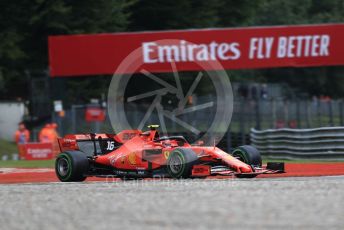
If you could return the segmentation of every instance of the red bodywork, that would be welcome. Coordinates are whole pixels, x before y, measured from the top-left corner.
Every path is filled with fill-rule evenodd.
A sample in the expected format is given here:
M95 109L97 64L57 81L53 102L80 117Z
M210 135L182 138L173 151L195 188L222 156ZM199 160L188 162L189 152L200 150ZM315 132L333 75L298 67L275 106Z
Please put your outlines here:
M103 142L108 151L95 153L90 157L95 164L110 167L116 170L135 171L153 171L165 166L170 153L177 148L186 148L191 149L198 155L198 163L192 167L192 176L226 175L248 173L260 174L270 172L269 170L263 169L254 170L251 166L245 163L216 147L196 146L191 145L186 141L180 138L175 139L171 137L170 139L158 138L158 134L156 130L152 130L145 132L138 130L125 130L116 135L110 134L85 134L67 135L63 138L59 138L59 143L61 152L73 150L82 150L78 147L82 141L92 141L97 143L99 140ZM211 167L211 163L227 166L227 170L220 170L216 172L212 172ZM111 146L114 142L114 148L111 152Z

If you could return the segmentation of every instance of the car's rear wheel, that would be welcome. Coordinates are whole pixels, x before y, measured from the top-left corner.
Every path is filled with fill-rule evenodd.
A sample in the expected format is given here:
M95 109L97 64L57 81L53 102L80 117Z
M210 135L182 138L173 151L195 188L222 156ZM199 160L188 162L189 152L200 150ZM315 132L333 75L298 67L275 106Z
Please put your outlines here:
M78 182L83 181L87 178L85 175L87 172L89 168L89 162L85 154L79 151L68 151L59 154L55 162L55 170L56 174L60 181L65 182Z
M233 156L237 158L241 161L249 165L254 169L254 167L261 167L262 165L262 161L261 156L258 150L252 146L248 145L244 145L246 146L241 146L234 149L232 153ZM237 177L242 178L252 178L258 176L254 174L236 174Z
M198 158L196 154L193 150L185 148L177 148L170 153L167 162L167 170L169 175L174 178L189 178L191 177L192 169L193 165L197 162Z

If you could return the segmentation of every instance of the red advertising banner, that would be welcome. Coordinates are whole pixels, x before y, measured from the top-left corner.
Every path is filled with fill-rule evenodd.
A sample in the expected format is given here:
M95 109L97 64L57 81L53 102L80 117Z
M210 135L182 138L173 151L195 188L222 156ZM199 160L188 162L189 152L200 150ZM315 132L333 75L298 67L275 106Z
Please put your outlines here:
M30 160L45 160L52 159L54 158L56 153L54 152L52 143L28 143L24 144L20 144L18 145L19 153L21 159Z
M204 63L218 62L225 69L238 69L284 67L297 67L339 65L344 65L344 24L322 24L316 25L284 26L217 29L190 30L151 32L86 35L49 36L49 51L50 73L53 77L106 74L136 73L145 70L152 72L172 72L171 63L180 71L189 71L204 70ZM124 59L133 63L123 65ZM211 65L205 65L211 69Z
M85 119L87 122L100 121L104 121L105 119L105 110L103 108L99 107L87 107L85 111Z

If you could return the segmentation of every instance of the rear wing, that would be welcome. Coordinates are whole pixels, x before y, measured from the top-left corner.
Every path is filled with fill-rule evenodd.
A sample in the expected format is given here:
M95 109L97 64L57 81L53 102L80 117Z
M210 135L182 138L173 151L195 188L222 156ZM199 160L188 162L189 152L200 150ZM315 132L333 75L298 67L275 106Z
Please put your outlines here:
M102 155L110 152L116 149L129 140L136 136L140 135L142 132L139 130L124 130L118 134L97 134L93 133L87 134L70 134L66 135L62 138L58 138L59 147L61 152L77 150L87 153L87 155Z

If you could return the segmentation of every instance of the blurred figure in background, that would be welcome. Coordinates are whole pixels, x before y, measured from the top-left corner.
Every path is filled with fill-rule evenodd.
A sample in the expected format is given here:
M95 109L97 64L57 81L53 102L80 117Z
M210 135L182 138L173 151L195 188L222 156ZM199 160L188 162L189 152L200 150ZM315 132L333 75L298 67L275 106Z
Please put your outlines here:
M39 133L39 142L51 142L50 140L51 136L50 138L50 132L51 134L50 129L51 125L50 124L46 124L41 130Z
M59 147L57 138L59 137L57 130L58 127L56 123L47 123L42 129L39 134L39 141L43 143L52 143L53 151L55 155L59 153Z
M28 142L29 142L30 138L30 134L29 130L27 130L24 122L20 122L18 125L18 129L15 133L14 139L17 144L24 144Z
M52 143L56 142L58 137L57 128L57 124L55 123L47 123L42 129L39 134L39 141L42 142L52 142Z

